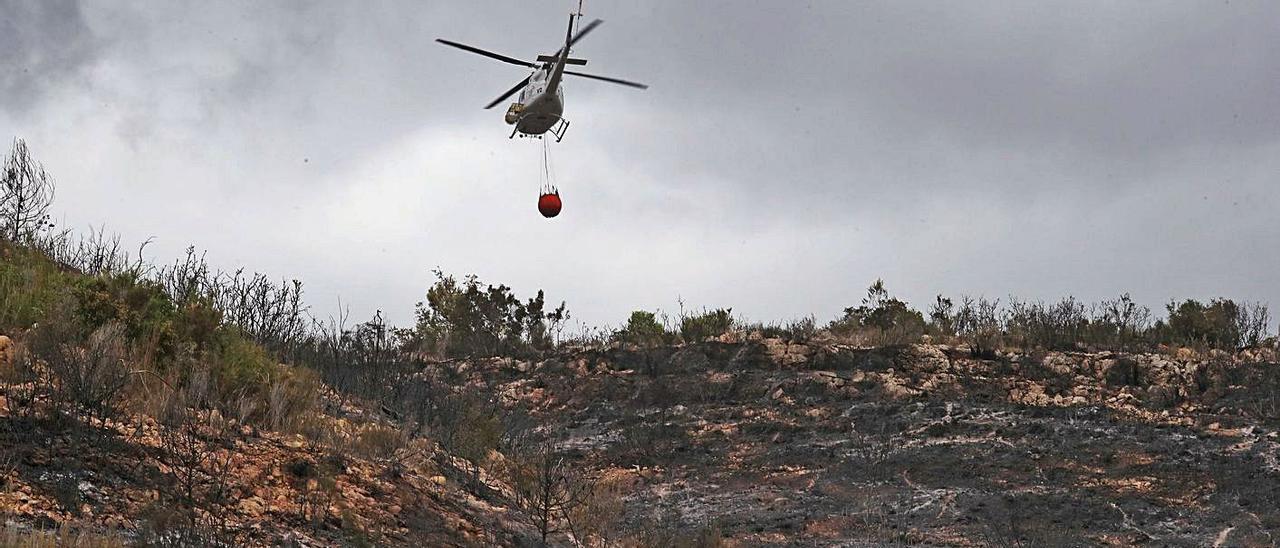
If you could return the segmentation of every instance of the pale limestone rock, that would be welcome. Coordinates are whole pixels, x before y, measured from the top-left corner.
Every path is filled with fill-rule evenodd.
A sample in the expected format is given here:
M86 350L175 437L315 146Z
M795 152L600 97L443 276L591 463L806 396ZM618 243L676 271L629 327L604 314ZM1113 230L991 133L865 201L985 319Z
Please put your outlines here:
M5 370L12 366L15 355L15 347L13 342L8 336L0 335L0 370Z

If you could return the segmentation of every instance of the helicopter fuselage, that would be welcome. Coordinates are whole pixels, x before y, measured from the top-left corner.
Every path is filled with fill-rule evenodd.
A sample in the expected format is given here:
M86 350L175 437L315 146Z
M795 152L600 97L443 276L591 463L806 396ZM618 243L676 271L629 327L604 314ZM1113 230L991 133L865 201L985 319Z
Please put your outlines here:
M562 86L556 85L552 82L550 66L536 69L515 102L509 107L505 119L508 124L514 124L518 132L527 135L542 135L560 122L564 111L564 99Z

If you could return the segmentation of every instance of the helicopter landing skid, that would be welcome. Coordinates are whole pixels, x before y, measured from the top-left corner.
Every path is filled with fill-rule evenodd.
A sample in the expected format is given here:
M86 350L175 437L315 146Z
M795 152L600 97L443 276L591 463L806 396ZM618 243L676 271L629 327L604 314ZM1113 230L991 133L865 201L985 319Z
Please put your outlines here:
M561 142L565 135L570 124L569 120L557 117L557 121L547 132L556 137L556 142ZM543 134L527 134L519 131L519 129L514 129L508 139L514 139L517 135L523 138L543 139Z

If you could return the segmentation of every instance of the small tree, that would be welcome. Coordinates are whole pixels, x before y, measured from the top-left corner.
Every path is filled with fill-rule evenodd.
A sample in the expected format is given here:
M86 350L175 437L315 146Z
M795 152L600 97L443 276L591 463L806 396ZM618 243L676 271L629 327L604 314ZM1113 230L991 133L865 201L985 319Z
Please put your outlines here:
M956 312L954 302L949 298L943 297L940 293L930 310L928 328L932 334L942 336L954 336L956 329Z
M55 191L55 185L43 166L32 158L24 139L15 139L11 152L0 169L0 231L6 239L16 243L33 239L35 235L52 226L49 213Z
M576 530L572 519L576 510L584 504L591 491L590 486L582 477L578 467L556 453L552 444L548 442L534 445L531 450L517 456L509 471L517 508L525 519L540 532L542 546L548 546L548 537L557 533Z

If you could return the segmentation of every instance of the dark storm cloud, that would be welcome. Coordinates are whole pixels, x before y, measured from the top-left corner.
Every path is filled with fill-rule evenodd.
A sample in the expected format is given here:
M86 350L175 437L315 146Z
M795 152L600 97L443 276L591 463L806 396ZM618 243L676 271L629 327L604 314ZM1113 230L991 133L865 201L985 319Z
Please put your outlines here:
M555 223L532 225L525 219L541 153L532 142L507 141L500 111L479 108L526 75L522 69L434 44L440 36L526 59L558 48L570 2L387 2L11 2L0 43L16 53L2 60L0 127L28 138L64 184L59 203L77 220L118 222L129 237L168 236L171 254L193 240L224 261L305 278L322 304L339 295L365 309L416 301L433 265L562 296L590 323L615 321L633 307L671 307L677 294L694 305L724 305L760 319L835 314L878 275L914 303L930 300L935 292L1100 297L1130 290L1153 305L1173 296L1231 295L1280 302L1266 280L1280 265L1268 242L1280 241L1280 198L1273 189L1280 155L1280 5L1266 2L889 2L722 0L659 2L587 1L587 14L608 22L574 49L591 72L647 82L645 92L576 79L566 81L570 137L553 149L568 209Z
M1271 3L1183 4L1048 3L979 5L974 3L810 3L805 7L758 2L701 2L660 15L675 26L664 30L662 74L655 93L678 88L680 115L667 119L674 142L657 143L671 153L688 155L680 165L713 165L734 170L733 184L756 182L768 188L783 178L799 184L849 186L842 176L855 163L864 176L881 168L903 177L876 177L876 184L930 193L940 189L935 176L978 168L987 161L1039 170L1056 163L1087 185L1113 185L1197 146L1253 147L1275 142L1280 126L1280 59L1279 6ZM714 131L725 146L717 148L690 143ZM989 190L1049 182L1012 179ZM704 132L688 132L688 124L716 125Z
M7 1L0 5L0 108L12 114L21 114L76 75L92 60L97 43L87 28L77 0L49 0L40 2L20 1Z

